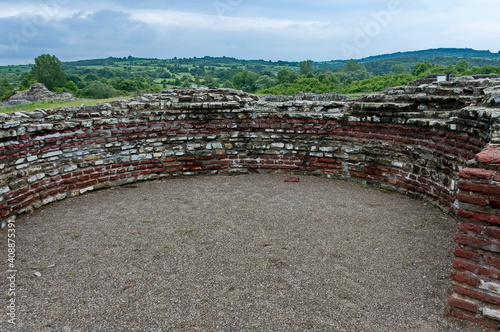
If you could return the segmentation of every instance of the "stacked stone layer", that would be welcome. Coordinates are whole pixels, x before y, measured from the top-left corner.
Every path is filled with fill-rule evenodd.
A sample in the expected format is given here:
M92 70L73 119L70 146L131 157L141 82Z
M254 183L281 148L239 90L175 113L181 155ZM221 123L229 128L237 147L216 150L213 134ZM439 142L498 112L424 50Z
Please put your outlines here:
M0 114L0 215L3 221L53 202L95 190L138 181L178 176L282 171L353 180L403 192L427 199L444 209L457 215L460 221L455 240L457 244L452 276L454 293L450 300L452 314L496 329L500 322L500 149L500 81L461 79L456 81L395 88L356 100L297 100L269 101L234 90L200 88L171 90L126 101L117 101L96 106Z

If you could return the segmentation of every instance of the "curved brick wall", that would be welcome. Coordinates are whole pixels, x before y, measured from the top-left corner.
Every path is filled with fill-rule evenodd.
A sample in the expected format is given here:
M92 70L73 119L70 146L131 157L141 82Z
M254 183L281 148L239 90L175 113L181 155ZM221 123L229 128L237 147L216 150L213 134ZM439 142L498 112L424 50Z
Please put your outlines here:
M455 240L457 244L452 276L454 293L450 300L452 315L477 322L493 329L500 324L500 160L500 150L494 145L500 143L499 124L500 111L495 106L500 100L496 93L500 80L463 80L459 81L398 88L355 101L317 101L307 100L269 101L237 91L222 89L178 89L125 101L120 101L89 107L40 110L29 113L0 114L0 215L4 224L8 219L58 200L90 191L137 181L176 176L282 170L338 178L346 178L397 190L428 199L444 209L457 214L460 223Z

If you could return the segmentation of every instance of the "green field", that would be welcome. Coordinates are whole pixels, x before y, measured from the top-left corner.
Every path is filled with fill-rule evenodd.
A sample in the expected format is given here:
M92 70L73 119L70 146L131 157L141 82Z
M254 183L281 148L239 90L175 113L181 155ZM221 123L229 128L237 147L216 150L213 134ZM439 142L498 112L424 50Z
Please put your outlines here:
M66 77L65 86L61 85L53 91L59 92L68 91L80 98L94 98L101 99L110 97L135 95L147 92L156 92L167 88L197 85L232 88L252 93L264 94L292 95L298 92L307 92L320 93L333 92L350 95L380 91L390 86L403 85L414 79L421 78L428 74L447 73L458 75L483 74L500 74L500 55L486 51L477 51L469 49L435 49L422 51L389 54L352 61L336 60L320 62L307 61L297 62L254 60L243 60L226 57L212 57L175 59L150 59L133 57L97 59L63 62L60 68L64 71ZM0 66L0 97L6 98L16 90L26 89L38 79L31 74L33 65Z
M114 97L116 98L98 99L81 99L73 101L51 101L37 102L12 106L8 106L0 107L0 113L25 112L29 112L34 111L38 109L54 109L64 107L72 107L89 106L93 106L98 104L118 100L129 99L125 97Z

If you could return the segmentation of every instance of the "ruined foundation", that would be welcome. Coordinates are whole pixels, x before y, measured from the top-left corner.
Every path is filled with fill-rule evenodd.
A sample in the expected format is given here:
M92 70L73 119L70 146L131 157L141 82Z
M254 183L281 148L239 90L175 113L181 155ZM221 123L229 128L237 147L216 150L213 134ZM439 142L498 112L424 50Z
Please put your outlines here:
M454 293L449 300L451 315L469 320L497 330L500 321L500 80L459 78L453 81L395 88L356 100L330 100L304 95L302 100L273 101L233 90L200 88L174 89L125 101L117 101L96 106L0 114L0 214L3 226L17 216L58 200L80 195L90 191L140 181L179 176L281 171L352 180L406 193L429 200L459 219L451 280Z

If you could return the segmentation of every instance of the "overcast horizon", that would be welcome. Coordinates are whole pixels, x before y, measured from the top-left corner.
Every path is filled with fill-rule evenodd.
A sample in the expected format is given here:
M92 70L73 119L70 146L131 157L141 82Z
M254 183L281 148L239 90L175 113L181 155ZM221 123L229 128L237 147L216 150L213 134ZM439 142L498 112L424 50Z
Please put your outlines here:
M200 1L173 0L164 2L153 0L141 1L89 0L84 3L70 0L19 0L15 2L0 1L0 65L13 65L33 63L36 56L49 53L64 61L126 56L167 59L210 56L268 60L301 61L309 59L317 61L356 59L383 54L437 48L468 48L497 52L500 45L500 21L497 17L500 12L500 2L491 0L424 0L420 1L398 0L361 0L355 3L347 0L330 1L324 0L301 2L296 0L265 2L261 0L218 0Z

